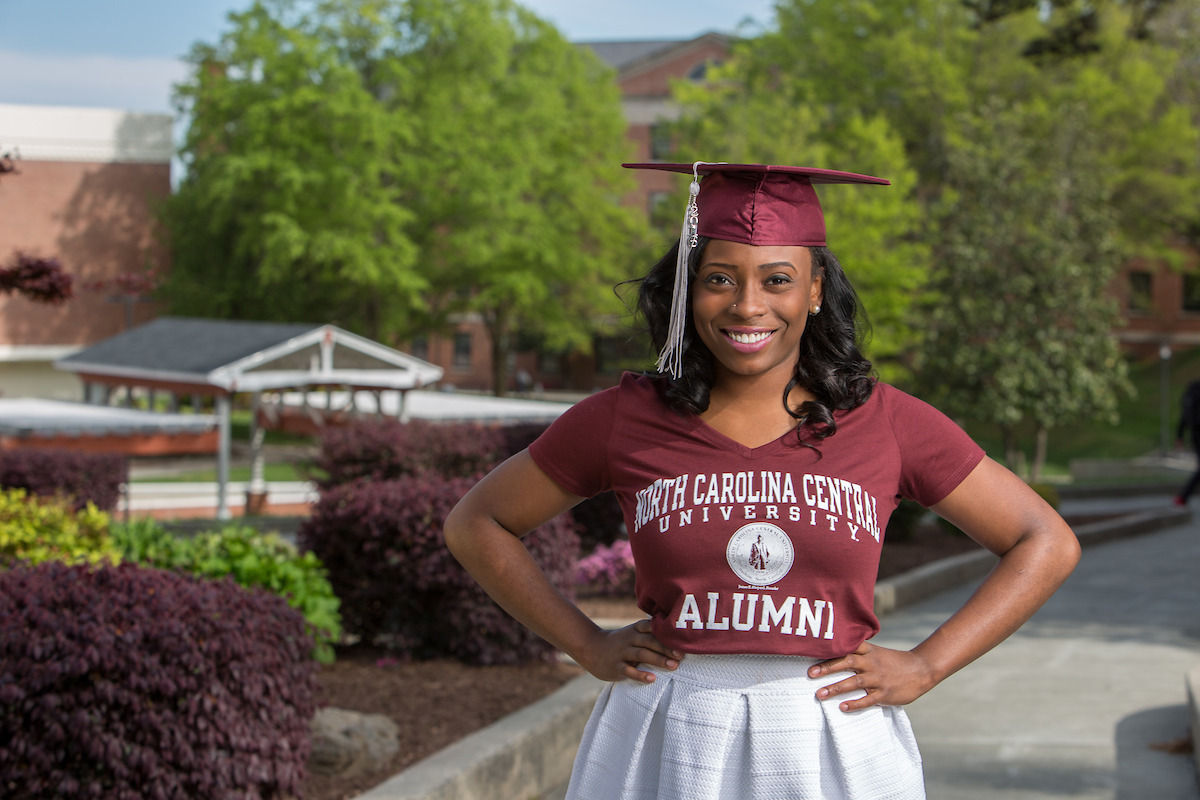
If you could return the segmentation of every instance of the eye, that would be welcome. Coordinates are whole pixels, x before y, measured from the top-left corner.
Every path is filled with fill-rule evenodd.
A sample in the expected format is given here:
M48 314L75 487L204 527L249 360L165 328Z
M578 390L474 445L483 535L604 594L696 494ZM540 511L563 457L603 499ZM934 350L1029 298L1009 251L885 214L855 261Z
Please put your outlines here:
M710 285L721 286L732 285L732 280L725 274L714 272L704 277L703 282Z
M776 286L789 284L793 282L793 278L786 274L780 273L776 273L768 277L765 283L771 286Z

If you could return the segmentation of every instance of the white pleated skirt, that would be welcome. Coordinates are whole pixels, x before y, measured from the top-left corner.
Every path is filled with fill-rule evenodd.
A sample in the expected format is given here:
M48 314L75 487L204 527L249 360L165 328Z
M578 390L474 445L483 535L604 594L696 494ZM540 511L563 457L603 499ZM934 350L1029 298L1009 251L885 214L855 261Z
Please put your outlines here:
M863 693L847 694L819 702L815 690L852 674L840 673L813 680L806 670L818 660L787 655L686 655L677 671L654 670L658 676L652 685L626 681L610 684L602 691L586 727L567 793L567 800L917 800L926 797L920 756L907 715L898 707L875 706L856 712L842 712L837 705Z

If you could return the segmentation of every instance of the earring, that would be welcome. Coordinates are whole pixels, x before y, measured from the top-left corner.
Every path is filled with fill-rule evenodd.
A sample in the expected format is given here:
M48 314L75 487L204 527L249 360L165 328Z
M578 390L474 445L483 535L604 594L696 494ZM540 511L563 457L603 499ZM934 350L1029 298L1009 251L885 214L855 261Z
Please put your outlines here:
M811 309L808 316L815 316L820 313L822 307L818 305Z

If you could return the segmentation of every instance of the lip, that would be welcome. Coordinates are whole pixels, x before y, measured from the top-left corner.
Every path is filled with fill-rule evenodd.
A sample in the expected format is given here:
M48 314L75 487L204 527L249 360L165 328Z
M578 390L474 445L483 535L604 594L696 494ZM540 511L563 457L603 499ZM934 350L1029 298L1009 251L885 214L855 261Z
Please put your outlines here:
M765 348L774 336L775 331L770 329L732 327L721 329L727 343L735 350L742 353L755 353Z

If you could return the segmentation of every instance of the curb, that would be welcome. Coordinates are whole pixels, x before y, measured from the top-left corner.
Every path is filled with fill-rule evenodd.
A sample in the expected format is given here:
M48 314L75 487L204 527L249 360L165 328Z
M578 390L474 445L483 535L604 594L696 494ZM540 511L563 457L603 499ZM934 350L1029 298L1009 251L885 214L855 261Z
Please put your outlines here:
M880 616L939 592L986 575L998 561L997 557L984 549L949 557L914 569L895 577L877 583L875 591L875 613ZM1189 522L1193 516L1187 507L1173 507L1165 509L1130 513L1117 518L1079 525L1074 530L1083 548L1112 540L1144 534Z
M573 679L545 698L490 725L441 750L356 798L354 800L488 800L492 798L534 798L565 780L570 774L581 734L597 697L605 684L588 673Z
M533 799L566 786L582 731L604 682L584 673L545 698L492 724L445 748L363 794L353 800L460 800ZM941 591L984 576L999 559L987 551L979 551L946 558L876 584L875 611L880 616ZM1116 539L1137 536L1191 521L1192 515L1187 507L1133 513L1117 518L1078 526L1075 531L1083 548ZM1185 676L1193 737L1200 731L1200 664ZM1200 772L1200 752L1196 752L1197 768Z
M1194 763L1198 776L1200 776L1200 728L1200 663L1185 674L1185 683L1189 709L1190 732L1192 741L1192 751Z

